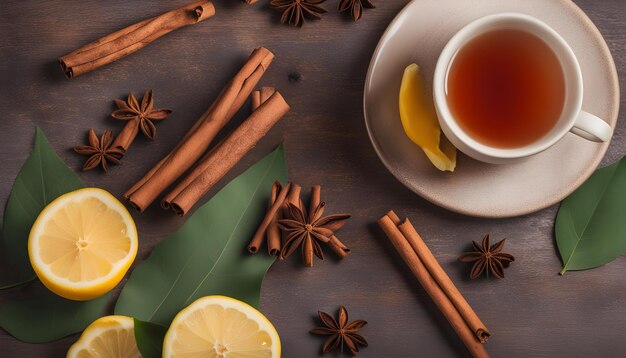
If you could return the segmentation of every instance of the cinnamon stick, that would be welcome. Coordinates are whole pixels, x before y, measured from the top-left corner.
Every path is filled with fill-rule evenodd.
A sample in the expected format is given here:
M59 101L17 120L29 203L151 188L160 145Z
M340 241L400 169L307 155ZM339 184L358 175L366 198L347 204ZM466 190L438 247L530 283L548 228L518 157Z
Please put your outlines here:
M285 201L284 200L280 207L272 218L272 219L267 229L266 234L268 246L268 252L270 256L279 257L281 252L281 234L280 229L278 225L278 221L282 215L282 209L284 205ZM277 187L280 188L280 183L276 182Z
M473 332L481 343L485 343L491 335L485 325L480 319L440 265L430 250L409 220L407 218L403 223L393 210L386 214L394 223L402 233L427 269L443 290L450 299Z
M255 111L261 104L261 98L260 91L258 90L256 90L251 93L251 111Z
M282 215L283 208L285 205L285 201L283 201L282 205L272 218L267 228L266 233L268 252L270 256L279 257L281 250L281 232L278 225L278 221ZM251 110L254 111L272 95L275 91L275 89L270 87L263 87L259 90L253 91L251 95ZM280 183L275 181L274 186L280 188Z
M96 69L133 53L159 38L174 30L206 20L215 14L215 9L211 1L201 0L188 4L155 17L147 19L113 33L86 45L68 54L57 58L67 78L72 78Z
M276 91L275 88L271 87L261 87L260 91L261 95L261 104L267 101L274 93Z
M270 98L271 96L275 91L275 89L271 87L263 87L259 90L254 91L251 95L251 110L254 111L262 104Z
M300 198L301 192L301 186L294 183L292 183L287 199L284 202L282 208L282 217L289 217L289 203L299 207L302 207ZM284 252L282 250L286 237L287 236L282 232L281 239L281 252L278 256L279 260L285 260ZM278 230L281 235L281 230L276 222L275 226ZM269 229L273 231L274 229L273 224Z
M272 184L271 190L270 197L268 201L268 210L270 210L274 203L276 199L281 188L279 183L281 182L277 181ZM254 235L248 246L248 251L252 254L256 254L261 245L263 240L265 236L258 237Z
M158 163L137 183L127 191L124 195L137 210L142 211L154 201L165 189L176 181L184 172L190 168L207 149L212 141L219 131L234 115L242 106L272 61L275 56L268 50L262 47L255 49L244 66L222 91L216 100L187 133L181 142L164 158Z
M288 216L289 213L288 204L291 204L299 207L302 208L300 196L301 194L301 186L300 186L296 184L292 184L287 200L283 208L283 210L284 216Z
M444 291L433 277L424 264L407 239L400 230L394 221L398 222L397 217L393 211L378 220L378 223L417 279L451 325L452 327L474 357L489 357L484 347Z
M138 118L127 121L123 128L113 142L112 147L117 147L121 148L126 152L130 146L135 139L138 133L139 129L140 119Z
M321 201L321 186L319 185L313 185L311 188L310 198L309 213L313 213L318 206L320 205Z
M276 214L281 207L288 194L291 184L287 183L284 187L281 188L277 196L274 193L276 187L274 185L272 189L274 198L272 199L273 203L272 204L254 235L250 245L248 248L249 252L254 254L258 251L258 247L265 237L266 231L273 218L277 215Z
M408 219L403 222L396 224L431 275L446 294L477 338L481 343L485 343L491 335L485 325L479 318L435 258L429 249Z
M276 92L236 129L225 138L222 142L209 152L206 158L197 165L163 200L165 207L170 206L178 215L183 215L231 169L273 126L290 108L278 91Z

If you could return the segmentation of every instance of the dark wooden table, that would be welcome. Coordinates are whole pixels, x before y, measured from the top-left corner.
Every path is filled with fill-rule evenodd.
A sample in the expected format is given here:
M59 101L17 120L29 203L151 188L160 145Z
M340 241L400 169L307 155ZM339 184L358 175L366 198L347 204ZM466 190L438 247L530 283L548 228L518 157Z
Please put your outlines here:
M375 224L376 219L391 208L413 219L435 255L494 334L486 348L495 357L616 357L626 355L626 257L594 270L558 275L561 265L554 243L553 228L556 206L528 216L504 220L490 220L465 217L436 207L408 191L385 170L372 148L363 125L362 90L369 59L382 32L407 0L377 0L377 9L366 11L362 20L355 24L336 12L337 0L326 1L329 12L321 22L309 23L301 30L279 25L266 0L252 7L235 0L215 0L218 15L209 21L173 33L133 55L93 73L70 80L64 78L54 58L117 29L182 4L187 1L132 1L68 0L48 1L4 0L0 6L0 154L0 207L2 211L14 179L31 149L35 126L41 126L61 158L78 171L84 159L68 149L84 141L87 128L120 130L121 124L108 117L114 99L153 88L158 104L175 110L170 119L159 124L155 143L138 138L121 165L105 175L97 171L79 174L85 183L120 194L177 143L189 126L196 120L254 47L262 45L272 49L278 57L261 83L279 87L292 106L292 111L236 168L223 183L269 152L282 139L286 144L290 178L306 187L319 182L324 188L323 195L332 210L355 215L340 235L354 251L344 262L329 259L309 269L302 268L297 258L273 265L262 287L262 310L280 331L285 357L318 357L322 340L309 334L317 310L335 311L341 303L346 305L352 317L370 321L363 333L371 344L361 352L363 357L443 357L467 355L465 348ZM454 261L472 239L479 239L486 233L507 238L507 248L517 259L504 280L468 281L468 267ZM624 88L626 73L626 6L623 0L576 0L601 30L615 58ZM154 206L142 215L134 214L142 239L137 262L145 258L156 244L185 222ZM62 357L77 335L43 345L25 344L0 331L0 357ZM626 153L626 132L623 113L604 163L614 162ZM15 293L1 293L0 302Z

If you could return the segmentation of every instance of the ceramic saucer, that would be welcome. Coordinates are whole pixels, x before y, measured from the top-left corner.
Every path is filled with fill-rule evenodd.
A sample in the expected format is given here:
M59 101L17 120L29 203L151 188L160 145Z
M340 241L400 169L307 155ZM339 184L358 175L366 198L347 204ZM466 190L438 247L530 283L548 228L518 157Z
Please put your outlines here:
M543 21L560 33L573 49L580 63L583 74L585 96L582 110L595 114L615 128L619 109L619 86L614 62L602 35L582 10L569 0L550 1L540 0L414 0L405 7L391 23L379 42L371 61L365 85L364 98L365 121L371 141L381 160L395 177L414 192L437 205L462 214L483 217L510 217L530 213L558 203L581 185L595 171L610 143L593 143L570 133L554 146L538 155L514 164L494 165L479 162L460 154L455 173L440 173L430 164L420 149L409 140L403 132L398 111L398 93L404 68L411 63L418 62L430 84L439 54L449 39L463 26L476 19L486 15L503 12L518 12L528 14Z

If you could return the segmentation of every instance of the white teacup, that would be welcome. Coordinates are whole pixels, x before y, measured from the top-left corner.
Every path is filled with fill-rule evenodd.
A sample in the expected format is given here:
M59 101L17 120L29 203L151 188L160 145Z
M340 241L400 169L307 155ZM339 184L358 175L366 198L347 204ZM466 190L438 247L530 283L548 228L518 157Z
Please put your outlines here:
M603 142L610 140L613 130L604 120L582 110L583 94L583 79L579 63L573 51L561 36L546 24L534 17L517 13L502 13L487 16L471 22L454 35L442 51L436 66L433 85L433 95L441 127L448 139L460 150L471 157L481 161L497 164L509 163L541 152L552 146L570 132L592 141ZM473 138L460 127L449 109L446 93L448 73L457 51L479 34L503 28L521 30L535 35L543 40L552 50L559 60L564 73L566 92L565 104L559 120L552 130L536 141L526 146L515 148L499 148L486 145Z

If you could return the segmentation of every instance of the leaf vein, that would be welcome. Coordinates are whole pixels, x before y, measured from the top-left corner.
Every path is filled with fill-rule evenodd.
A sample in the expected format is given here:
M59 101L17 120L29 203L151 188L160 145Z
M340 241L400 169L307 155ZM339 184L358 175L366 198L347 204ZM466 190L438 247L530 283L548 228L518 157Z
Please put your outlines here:
M273 166L276 159L276 151L274 157L272 161L267 167L262 177L259 181L245 208L237 221L235 226L221 252L211 269L204 277L194 290L188 297L185 301L185 306L189 303L190 299L194 296L207 279L213 272L213 271L218 265L224 253L228 247L232 240L231 240L234 233L239 224L249 209L254 197L257 193L261 185L264 181L268 174L270 170Z

